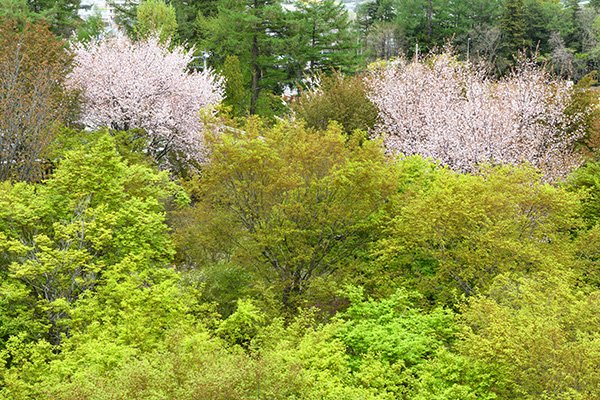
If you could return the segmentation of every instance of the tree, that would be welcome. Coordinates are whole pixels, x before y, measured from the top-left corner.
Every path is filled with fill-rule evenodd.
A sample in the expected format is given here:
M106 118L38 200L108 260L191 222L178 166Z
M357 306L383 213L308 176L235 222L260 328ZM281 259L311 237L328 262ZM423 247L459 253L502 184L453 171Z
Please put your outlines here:
M582 207L580 211L581 215L587 223L590 228L597 224L600 228L600 162L596 161L590 161L572 173L570 176L568 182L570 188L574 191L584 191L587 195L583 198Z
M81 148L68 152L50 179L43 185L3 182L0 198L0 230L2 259L0 263L1 291L15 294L16 288L26 292L29 306L48 327L45 337L54 345L61 341L61 334L69 331L72 306L89 291L95 291L111 279L121 280L130 274L136 278L141 273L151 280L153 268L164 267L171 259L173 252L164 218L164 202L181 193L164 172L159 174L146 167L125 164L116 152L113 139L104 133L87 149ZM18 216L14 213L15 209L21 210Z
M172 39L177 30L176 12L172 5L168 5L162 0L145 0L136 7L136 22L134 26L134 30L139 38L146 39L150 36L154 35L158 37L162 43Z
M368 241L367 227L377 211L394 190L393 166L389 165L377 142L367 141L361 145L358 137L347 139L338 125L332 125L324 132L313 131L298 124L282 123L269 129L252 120L243 132L221 135L212 146L210 163L204 168L198 186L197 203L192 213L180 217L186 222L178 232L180 248L195 268L214 261L232 261L245 267L255 276L256 286L273 286L287 311L294 312L315 278L329 276L344 267L344 260L350 260L353 254Z
M27 20L32 22L38 19L38 15L32 12L29 8L26 0L0 0L0 18L17 21L21 24L25 23Z
M361 2L357 8L357 22L360 30L365 34L370 28L370 27L380 22L392 22L396 17L396 7L399 5L393 0L371 0L373 1Z
M237 56L228 56L225 61L220 71L225 80L225 96L224 103L232 108L232 115L236 117L240 117L247 113L248 108L249 92L246 88L244 76L240 61Z
M81 21L78 15L78 11L80 7L80 0L27 0L30 10L46 20L54 33L64 38L69 37Z
M385 22L381 22L373 25L365 39L365 49L372 58L379 59L388 59L396 57L403 53L406 44L404 40L402 29L397 24Z
M526 35L526 31L527 27L525 17L525 8L523 0L506 0L504 6L504 11L500 23L503 39L503 50L506 58L514 61L518 58L518 54L529 48L530 43Z
M563 5L559 2L544 0L524 0L524 17L526 28L526 38L529 43L531 51L537 52L541 55L545 55L551 52L555 46L552 42L557 40L552 38L554 33L559 33L564 35L569 28Z
M217 5L220 0L197 0L193 1L181 0L172 0L168 3L175 8L177 20L177 36L183 43L187 43L197 45L204 33L198 29L196 22L198 18L213 17L218 13Z
M218 5L219 13L213 18L200 18L201 28L206 31L206 38L201 42L200 46L214 54L216 58L214 62L218 65L222 63L227 56L237 56L242 64L247 66L250 79L250 103L249 110L250 114L256 114L260 109L260 102L267 94L262 91L281 92L285 84L286 76L285 38L288 30L284 21L284 14L280 0L220 0Z
M503 273L513 273L516 277L535 271L556 271L569 267L576 259L570 235L582 226L577 214L579 204L578 195L542 182L539 174L531 168L508 166L484 169L479 175L463 174L440 168L431 172L431 165L412 167L413 182L403 189L394 206L387 232L376 248L382 265L405 285L415 287L433 303L451 304L461 297L487 292L495 277ZM404 163L409 166L415 162L408 158Z
M359 32L361 36L363 49L370 57L387 59L399 55L403 47L402 27L395 20L397 16L395 8L398 6L397 2L390 0L372 0L374 1L360 3L356 9L357 14L356 18Z
M460 346L461 352L483 362L510 378L500 385L496 385L493 389L498 398L590 399L596 397L600 376L597 366L600 361L600 340L597 329L600 324L599 291L576 287L573 274L554 271L530 276L526 278L506 274L497 279L489 296L479 296L474 298L464 307L461 319L466 327L464 341Z
M565 42L568 47L576 51L582 51L582 31L580 15L581 13L581 9L580 4L578 0L568 0L566 3L566 15L568 19L569 25L569 29L567 33Z
M121 30L125 31L130 37L134 37L135 33L134 26L136 22L136 9L139 2L136 0L123 0L119 1L111 1L110 4L114 11L114 18L115 22Z
M162 165L171 165L177 161L202 161L205 155L202 134L203 128L200 111L216 105L222 100L222 79L209 70L188 72L187 68L192 59L192 52L179 47L170 50L155 37L135 43L124 37L115 37L86 46L75 46L75 66L68 78L69 87L81 90L82 106L81 123L90 128L108 127L114 130L125 130L142 129L147 139L146 152Z
M44 22L34 23L25 22L21 30L16 21L2 20L0 24L0 64L0 179L33 180L40 179L44 168L44 153L53 135L53 129L68 119L72 103L63 83L71 65L72 56L64 47L64 43L54 37Z
M367 96L364 77L360 75L352 76L346 76L341 73L336 73L332 76L320 75L315 77L315 85L304 91L290 104L295 117L305 121L310 128L325 129L331 121L336 121L342 125L345 133L350 134L357 129L367 132L374 128L377 117L377 109Z
M378 70L369 78L370 98L379 109L380 127L388 150L406 155L417 154L432 158L459 171L474 171L477 165L484 162L517 164L525 161L542 170L548 179L566 175L580 160L575 148L576 141L585 135L584 117L592 110L575 113L566 113L571 101L572 89L568 83L551 77L544 71L530 62L524 62L507 77L498 81L489 78L482 66L458 62L452 55L446 53L423 61L400 61Z
M337 69L346 72L352 71L358 62L358 58L356 50L356 40L351 29L347 10L344 5L335 0L311 1L300 0L295 3L297 9L288 18L292 18L292 23L297 24L295 40L299 42L298 46L293 57L299 65L297 72L299 79L305 71L312 73Z
M391 398L418 399L494 399L490 393L495 383L492 371L484 365L452 351L459 329L455 314L449 310L439 307L427 312L413 305L421 298L420 293L399 289L384 299L363 299L362 289L348 288L346 292L351 303L348 309L337 314L336 337L344 344L352 375L362 387L369 388L379 395Z
M550 35L549 43L552 49L552 53L551 57L553 69L558 76L568 79L573 77L575 75L574 56L566 47L564 42L558 32L555 32Z
M96 14L90 16L81 24L77 28L75 35L77 41L81 43L87 43L93 40L99 40L105 31L106 27L101 15L98 13L94 13Z

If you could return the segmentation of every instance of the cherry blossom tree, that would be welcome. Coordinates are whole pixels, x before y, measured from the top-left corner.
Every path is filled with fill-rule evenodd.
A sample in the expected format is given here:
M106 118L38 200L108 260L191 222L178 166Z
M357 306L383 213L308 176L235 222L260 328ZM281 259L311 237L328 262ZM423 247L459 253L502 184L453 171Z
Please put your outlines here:
M580 160L574 145L585 133L582 113L566 113L572 94L571 84L554 78L533 63L524 61L508 76L500 80L491 79L483 66L460 62L449 51L423 60L397 61L375 69L368 78L371 99L379 109L379 133L383 135L388 151L407 155L418 154L435 159L443 164L460 171L474 171L479 164L488 162L515 164L527 161L541 170L547 179L555 179L568 173Z
M222 79L209 70L188 72L188 67L193 57L192 52L179 47L170 48L168 43L161 44L157 37L151 37L143 41L133 42L126 37L118 36L87 45L75 45L75 66L67 81L70 86L81 91L82 109L80 122L90 129L106 127L116 130L139 130L144 133L147 142L145 151L163 165L173 161L200 162L206 157L202 133L204 128L200 112L206 109L209 113L223 98Z

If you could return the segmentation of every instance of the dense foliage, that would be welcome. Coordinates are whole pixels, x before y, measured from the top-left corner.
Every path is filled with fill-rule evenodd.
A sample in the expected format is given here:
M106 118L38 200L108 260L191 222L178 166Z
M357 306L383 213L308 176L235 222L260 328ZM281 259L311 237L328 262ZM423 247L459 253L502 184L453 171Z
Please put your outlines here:
M72 55L64 49L63 42L53 36L45 24L33 24L27 23L21 28L16 21L0 20L0 86L0 179L37 180L42 176L45 153L57 127L68 119L71 109L70 96L62 84L69 69Z
M600 185L598 97L592 74L572 85L563 79L578 74L580 60L593 67L589 32L584 29L595 18L597 6L534 0L456 2L391 0L366 2L357 8L358 33L345 10L334 1L145 1L133 8L127 1L118 8L131 36L103 37L92 19L85 27L62 6L59 14L49 1L0 0L0 15L12 17L0 29L0 399L20 400L195 399L240 399L596 400L600 395ZM415 44L427 48L455 33L456 53L379 62L362 71L364 58L390 56ZM552 52L553 72L513 52L538 40L541 58ZM459 53L466 42L468 61L488 56L491 64L465 62ZM75 28L80 41L64 42L51 33L66 35ZM200 46L186 51L181 41Z
M363 76L359 75L353 76L347 76L337 73L332 76L320 75L315 77L315 81L289 105L295 117L305 121L310 128L325 129L331 120L336 121L342 125L345 132L349 134L357 130L368 132L374 128L377 118L377 109L367 96L367 86Z

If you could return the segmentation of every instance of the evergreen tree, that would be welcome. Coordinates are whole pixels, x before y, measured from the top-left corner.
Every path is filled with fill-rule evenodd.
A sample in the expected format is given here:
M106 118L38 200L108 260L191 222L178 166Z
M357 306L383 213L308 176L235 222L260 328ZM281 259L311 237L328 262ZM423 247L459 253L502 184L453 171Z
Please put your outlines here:
M557 15L561 15L562 9L562 5L552 2L541 0L527 0L524 4L525 9L524 16L526 23L526 37L529 41L534 49L536 49L542 54L548 53L550 49L549 41L552 31L557 31L556 27L552 27L552 18Z
M115 21L119 28L123 30L132 38L135 34L134 26L137 18L137 8L138 2L135 0L125 0L118 3L113 0L108 0L109 4L113 7L115 17Z
M380 22L391 22L395 20L396 16L396 5L394 0L374 0L369 2L365 2L359 5L357 9L357 14L356 18L358 27L363 35L366 35L372 26Z
M228 56L225 60L220 72L225 79L225 95L224 104L231 107L231 112L234 117L239 117L244 115L248 109L249 92L246 88L244 76L241 64L237 56Z
M208 35L200 44L200 48L211 51L215 56L214 64L222 64L227 56L232 55L237 56L242 64L247 66L250 78L250 114L256 114L259 107L259 99L263 91L269 91L280 92L285 84L285 66L287 62L283 56L288 33L280 0L221 0L218 5L218 15L213 18L203 18L201 22Z
M569 24L566 37L566 43L567 47L571 48L577 51L582 51L582 43L581 37L582 29L579 16L581 12L581 9L579 5L579 0L567 0L565 9L567 16L568 24Z
M338 69L349 71L355 66L357 61L356 52L356 40L351 28L347 10L344 5L335 0L311 1L300 0L296 4L297 10L292 16L299 28L296 38L299 42L295 57L299 63L299 73L306 69L312 73L325 70Z
M198 29L196 22L197 18L208 17L214 17L217 13L218 0L196 0L192 1L182 0L173 0L168 3L175 8L178 26L177 35L182 42L193 44L197 42L202 33Z
M78 11L80 7L80 0L27 0L27 2L31 11L38 14L47 20L51 27L51 30L56 34L63 37L67 37L73 32L80 21L78 14Z
M519 52L529 47L530 43L527 38L526 33L525 9L523 0L506 0L502 17L500 21L500 26L503 37L503 54L509 59L514 60Z
M0 17L14 21L18 21L20 25L24 24L27 21L33 21L37 19L35 14L31 12L27 4L26 0L0 0Z

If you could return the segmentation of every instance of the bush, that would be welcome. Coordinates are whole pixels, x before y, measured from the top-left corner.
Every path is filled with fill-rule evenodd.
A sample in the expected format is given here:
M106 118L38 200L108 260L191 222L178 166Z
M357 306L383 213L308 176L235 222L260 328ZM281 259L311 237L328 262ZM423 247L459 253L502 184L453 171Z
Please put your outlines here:
M377 117L377 110L373 103L366 97L365 86L362 76L346 76L340 73L336 73L331 76L322 74L316 77L317 84L302 92L298 98L291 103L291 108L296 117L305 121L308 127L325 130L331 121L336 121L342 125L344 132L348 134L356 130L367 132L374 127Z

